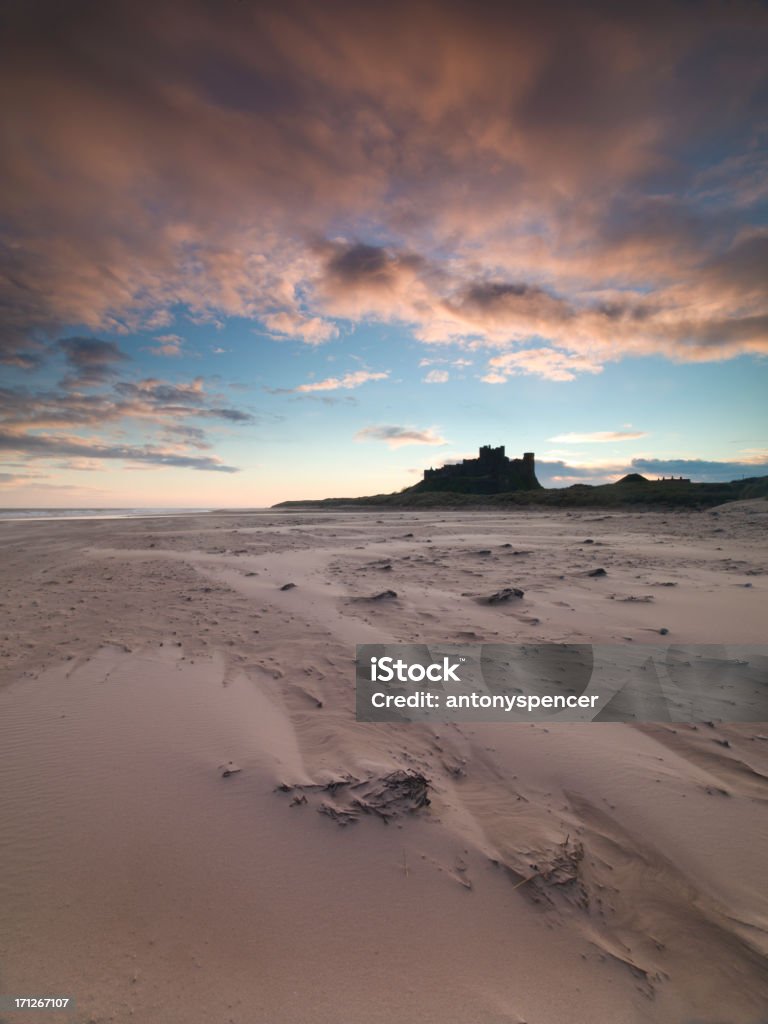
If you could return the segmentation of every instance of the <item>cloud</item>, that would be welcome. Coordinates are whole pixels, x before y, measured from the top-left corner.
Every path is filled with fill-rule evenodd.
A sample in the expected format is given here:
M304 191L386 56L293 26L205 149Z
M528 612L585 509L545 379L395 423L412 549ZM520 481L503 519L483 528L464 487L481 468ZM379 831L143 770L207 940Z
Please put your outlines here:
M450 359L437 357L424 357L418 363L419 367L424 367L436 365L449 365L458 369L463 369L473 365L473 361L462 357L454 359Z
M142 379L137 382L121 381L114 388L120 395L152 404L156 406L185 406L202 404L204 396L204 382L202 377L194 378L190 383L172 384L156 378L151 377Z
M299 385L291 391L303 393L356 388L370 381L383 380L389 378L389 371L379 372L373 372L361 370L348 373L339 378L328 378L322 381Z
M742 449L739 454L743 457L742 462L746 464L751 463L762 463L768 461L768 448L763 447L761 448L750 448Z
M238 472L236 467L228 466L215 457L188 456L152 446L108 445L87 441L77 437L70 437L34 434L19 435L0 429L0 451L17 455L22 454L29 458L46 458L62 456L82 457L103 460L116 460L160 466L230 473Z
M7 487L14 487L26 485L29 481L35 481L45 479L44 476L32 474L21 474L4 472L0 472L0 485Z
M207 393L202 377L184 382L168 382L155 377L133 381L110 381L108 387L100 377L104 363L110 371L113 360L94 358L93 353L110 355L111 349L71 348L80 360L73 367L90 386L84 391L73 388L70 377L59 389L0 388L0 450L33 458L69 457L68 469L95 468L82 460L122 459L139 464L229 472L237 471L215 456L200 457L187 451L212 448L207 435L194 421L239 425L254 422L256 417L247 411L218 404L222 397ZM148 440L144 445L125 445L121 443L123 425L132 424L142 428ZM84 432L86 436L74 436L72 430ZM100 436L97 443L90 435L95 432ZM156 443L154 435L158 435L164 443ZM110 433L119 440L109 440Z
M442 445L448 442L433 429L420 430L401 426L382 425L380 426L369 426L361 429L355 435L355 441L367 441L371 440L385 442L391 448L397 448L409 445Z
M371 288L386 288L391 286L398 269L396 261L384 248L357 242L353 244L328 246L328 255L326 270L329 278L334 279L343 285L361 285Z
M104 495L104 491L96 488L83 486L82 484L59 484L46 482L47 476L39 474L12 474L0 472L0 488L6 491L23 490L27 495L31 492L63 492L86 495L93 497Z
M215 406L197 412L196 415L203 416L209 418L220 419L235 423L253 423L257 417L245 411L233 408L215 407Z
M591 358L583 355L544 348L539 348L501 354L489 360L489 372L480 379L491 384L504 383L511 376L523 374L539 376L552 381L572 381L578 373L589 373L596 374L602 372L602 366Z
M333 324L318 317L310 317L286 311L262 316L262 320L267 329L275 334L299 339L310 345L320 345L339 335L338 328Z
M117 366L128 358L114 342L84 337L70 337L59 340L56 344L64 353L72 373L65 379L66 385L73 387L93 387L103 383L116 374Z
M163 428L162 435L163 440L168 443L188 445L198 450L203 450L210 449L211 446L204 431L198 427L182 424L173 424Z
M160 417L191 416L226 420L239 423L254 422L255 416L242 410L211 405L205 390L204 378L198 377L187 383L174 384L154 378L146 378L135 382L121 381L115 385L115 392L126 401L115 409L122 415L138 416L143 415Z
M535 345L585 362L543 366L550 379L564 380L627 356L654 354L686 363L768 352L768 312L763 281L766 239L758 204L765 200L764 113L759 91L768 31L764 6L745 2L701 5L511 4L395 0L387 5L285 0L278 18L272 4L161 0L159 9L117 0L98 9L76 4L64 20L55 0L11 5L4 16L4 77L8 126L0 167L5 186L0 214L0 300L5 314L0 359L34 369L48 339L71 324L112 334L167 328L174 310L198 323L242 318L277 336L316 346L339 336L338 320L403 324L424 344L458 343L516 354ZM489 381L540 370L526 357L490 369ZM80 387L109 372L106 363L80 379Z
M44 356L43 347L37 345L30 339L0 333L0 363L13 367L29 371L38 369L44 363Z
M437 384L447 383L449 379L449 374L447 371L434 369L428 372L424 379L424 383Z
M308 394L301 397L301 401L310 401L319 402L328 407L333 407L341 405L352 406L356 406L359 404L356 398L350 395L342 396L318 395Z
M51 468L82 472L94 472L101 468L97 460L85 458L73 458L60 461L62 462L51 463Z
M213 404L221 397L206 394L202 377L187 383L172 383L153 378L146 378L137 382L115 381L110 390L84 393L65 389L35 390L28 388L0 388L0 424L17 429L32 429L58 427L94 427L123 420L135 420L168 424L186 418L222 419L231 422L254 422L257 417L246 411Z
M496 280L471 282L462 288L457 296L446 303L446 307L455 315L459 323L464 322L470 332L474 329L475 333L501 331L507 334L512 333L524 336L534 333L537 327L545 324L552 328L568 323L574 316L574 310L567 301L536 285L523 282L508 282Z
M313 296L320 308L328 315L357 322L369 320L385 322L403 322L415 328L423 321L432 319L441 299L438 288L444 276L440 268L418 254L396 246L371 245L343 239L316 243L313 254L321 261L312 282Z
M557 435L548 439L552 442L569 443L594 443L617 442L633 440L648 436L646 431L599 431L588 433L581 433L573 432Z
M156 356L173 357L178 357L182 355L183 339L178 335L174 334L158 335L154 340L158 343L156 347L147 349L151 354Z
M564 487L579 483L595 485L614 482L632 470L620 463L612 463L581 465L574 465L562 460L536 459L536 466L537 477L544 487Z

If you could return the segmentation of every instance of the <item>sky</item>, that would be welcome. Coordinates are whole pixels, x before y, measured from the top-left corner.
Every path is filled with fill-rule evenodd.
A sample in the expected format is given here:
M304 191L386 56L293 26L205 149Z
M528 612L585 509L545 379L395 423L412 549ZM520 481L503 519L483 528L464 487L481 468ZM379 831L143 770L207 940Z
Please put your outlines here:
M479 445L505 445L509 456L535 451L539 480L547 486L610 482L629 472L716 481L768 474L768 241L766 183L768 8L761 3L536 4L414 0L372 4L334 0L159 0L151 4L88 0L7 0L0 8L0 310L0 505L8 507L258 507L289 499L377 494L416 484L425 468L475 455Z

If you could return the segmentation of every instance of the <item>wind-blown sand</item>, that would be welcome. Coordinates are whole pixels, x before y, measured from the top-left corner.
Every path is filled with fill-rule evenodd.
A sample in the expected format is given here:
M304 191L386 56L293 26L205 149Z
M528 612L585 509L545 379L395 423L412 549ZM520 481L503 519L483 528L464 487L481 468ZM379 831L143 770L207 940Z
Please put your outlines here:
M78 1003L74 1014L5 1014L8 1021L283 1024L638 1024L642 1022L752 1024L768 1020L768 786L768 725L483 724L435 726L363 724L354 719L354 644L370 642L488 641L657 642L662 626L673 643L765 643L768 502L745 502L708 513L243 513L142 520L0 523L4 587L0 636L0 993L72 996ZM428 777L431 804L383 822L370 814L343 828L323 810L327 784L353 777L376 787L401 768ZM526 591L520 602L488 607L472 599L510 585ZM398 598L374 603L356 600L387 589Z

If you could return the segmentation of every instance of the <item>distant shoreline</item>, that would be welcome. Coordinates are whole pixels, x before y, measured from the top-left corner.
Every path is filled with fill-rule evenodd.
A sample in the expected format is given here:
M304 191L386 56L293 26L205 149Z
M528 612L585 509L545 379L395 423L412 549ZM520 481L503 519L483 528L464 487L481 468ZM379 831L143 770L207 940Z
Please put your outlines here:
M273 509L325 508L339 510L364 508L370 510L407 509L515 509L606 508L630 510L680 508L693 510L709 508L732 501L768 497L768 475L723 483L679 483L671 481L622 482L596 486L579 484L566 488L553 488L484 495L451 492L406 490L401 492L354 498L334 498L286 501L276 504Z
M0 522L54 521L152 518L162 518L186 515L209 514L212 509L168 508L135 508L131 507L119 508L25 508L0 508Z

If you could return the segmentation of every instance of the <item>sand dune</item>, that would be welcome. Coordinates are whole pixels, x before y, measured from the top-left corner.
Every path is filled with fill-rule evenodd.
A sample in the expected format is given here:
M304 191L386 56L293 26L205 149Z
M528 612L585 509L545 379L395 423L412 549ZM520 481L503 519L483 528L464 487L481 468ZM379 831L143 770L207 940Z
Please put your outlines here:
M68 994L78 1001L70 1020L84 1022L319 1022L527 1024L758 1024L768 1019L768 813L768 725L576 724L393 725L357 723L354 716L355 643L452 641L653 643L663 628L675 643L763 644L768 563L766 502L743 502L708 513L237 513L156 520L0 524L5 588L0 636L0 821L0 990ZM521 588L524 598L492 605L481 598L507 587Z

